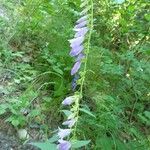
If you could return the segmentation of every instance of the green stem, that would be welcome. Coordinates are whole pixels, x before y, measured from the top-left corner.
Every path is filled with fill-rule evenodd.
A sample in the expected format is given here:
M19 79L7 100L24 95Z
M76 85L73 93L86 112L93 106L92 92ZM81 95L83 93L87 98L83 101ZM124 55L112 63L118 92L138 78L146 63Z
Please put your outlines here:
M90 50L90 44L93 28L93 13L94 15L93 8L93 0L90 0L91 4L91 8L90 23L89 27L90 25L89 29L90 28L88 39L87 46L87 48L85 60L83 72L83 75L81 75L81 80L80 91L79 95L80 95L78 100L77 101L75 105L76 105L76 117L78 121L79 116L80 106L79 104L81 99L82 99L83 92L83 88L86 75L87 68L87 64ZM77 121L74 128L73 138L77 137L76 136L77 124Z
M88 58L90 50L90 43L93 29L93 1L91 0L91 11L90 26L90 30L88 40L87 48L85 62L84 68L83 75L81 79L81 84L80 95L82 95L83 91L83 87L85 79L87 67Z

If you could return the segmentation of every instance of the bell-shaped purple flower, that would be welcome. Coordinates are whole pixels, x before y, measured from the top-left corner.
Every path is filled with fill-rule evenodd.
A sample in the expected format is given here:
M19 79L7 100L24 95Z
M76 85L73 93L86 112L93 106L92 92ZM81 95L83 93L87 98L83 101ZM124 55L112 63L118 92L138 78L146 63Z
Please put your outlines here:
M59 128L58 135L60 139L62 139L70 135L71 131L71 129L63 129Z
M86 21L88 17L88 15L84 16L79 19L78 19L76 23L80 24L82 22Z
M80 60L79 62L78 60L74 65L71 71L71 75L73 75L77 73L80 68L81 64Z
M84 48L82 44L81 46L79 46L72 48L72 50L70 52L70 56L73 56L71 57L78 55L80 52L81 54L81 52Z
M86 26L88 22L87 21L86 19L85 21L84 21L80 23L75 26L75 29L78 29Z
M66 98L65 98L62 103L62 104L66 106L67 105L71 105L75 100L73 96L71 96Z
M58 150L69 150L71 147L71 143L68 141L62 140L62 139L57 142L59 142L58 147L57 145Z
M75 37L86 36L84 35L88 32L88 28L86 27L82 27L84 28L76 29L77 33L76 32Z
M80 46L84 40L84 36L80 36L82 37L78 37L71 40L69 40L70 44L71 47L74 48Z
M69 120L68 120L62 123L63 125L67 125L70 129L73 125L74 127L75 121L76 123L75 119L71 119Z

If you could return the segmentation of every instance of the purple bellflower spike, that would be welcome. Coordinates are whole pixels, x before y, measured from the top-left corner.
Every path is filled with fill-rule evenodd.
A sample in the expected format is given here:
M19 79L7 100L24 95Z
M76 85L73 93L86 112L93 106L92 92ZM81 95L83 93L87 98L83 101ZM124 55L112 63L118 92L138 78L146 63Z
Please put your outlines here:
M71 120L66 120L68 121L63 122L63 125L67 125L69 128L73 127L76 121L74 120L76 119L69 119Z
M73 75L77 73L80 68L81 64L80 60L79 62L78 60L74 65L71 71L71 75Z
M61 140L63 139L59 140L59 143L57 148L59 149L57 150L69 150L71 147L71 143L69 141Z
M70 135L71 131L71 129L63 129L59 128L59 130L58 135L60 139L62 139Z
M71 57L76 56L80 53L81 53L81 52L84 48L82 45L77 47L72 48L72 50L70 52L70 56L73 56Z
M75 26L75 29L78 29L86 26L88 22L86 20L80 23Z
M84 16L79 19L78 19L76 23L80 24L82 22L86 21L88 17L88 15Z
M66 98L65 98L62 103L62 104L66 106L66 105L70 105L74 102L74 98L71 96Z
M80 6L83 10L80 14L81 18L76 21L76 24L73 30L75 31L75 34L73 39L69 40L70 46L71 47L70 56L74 57L75 59L75 63L72 68L71 71L71 75L73 76L72 85L72 90L74 91L76 88L78 84L78 79L79 81L80 75L79 70L83 61L82 59L84 59L86 55L85 55L83 51L84 49L84 41L86 38L85 34L86 35L88 31L89 30L88 25L91 21L92 24L94 22L90 20L89 17L88 11L92 8L93 10L93 4L89 5L88 6L89 2L88 0L81 0L81 4ZM77 93L75 92L73 96L66 97L61 104L65 106L74 104L70 111L68 112L72 113L66 118L68 119L61 124L67 126L67 129L64 129L58 128L58 136L59 138L57 148L59 150L70 150L72 146L70 140L69 141L63 140L66 138L70 135L73 129L71 128L74 126L78 119L77 114L77 112L79 112L79 101L81 97L82 99L82 94L81 93ZM84 73L86 70L86 66L85 64ZM91 34L89 37L88 44L90 39ZM89 52L89 49L87 49L87 52ZM77 108L78 110L77 110L73 108ZM82 85L81 88L82 90Z
M82 27L84 28L76 29L77 33L76 32L75 37L86 36L84 35L88 32L88 28L86 27Z
M82 44L83 40L84 42L84 37L82 35L81 37L75 38L71 40L69 40L71 48L72 47L73 48L77 47Z

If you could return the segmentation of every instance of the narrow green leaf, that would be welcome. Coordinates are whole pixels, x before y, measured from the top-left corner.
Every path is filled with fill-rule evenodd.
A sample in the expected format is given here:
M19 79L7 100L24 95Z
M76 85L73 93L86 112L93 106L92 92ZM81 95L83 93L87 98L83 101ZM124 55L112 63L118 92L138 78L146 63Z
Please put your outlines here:
M88 110L84 108L80 108L80 112L81 111L87 114L92 117L96 118L97 117Z
M72 148L79 148L85 146L90 143L90 140L85 140L83 141L74 141L70 142L72 143Z
M54 65L53 70L57 72L55 73L60 73L58 74L63 75L63 71L59 68L56 66L55 67Z
M72 112L68 110L61 110L68 118L72 113Z
M55 135L51 137L48 141L51 143L55 142L59 140L59 138L57 134L55 134Z
M57 150L57 146L55 144L51 144L49 141L45 141L47 142L41 143L43 142L31 143L30 144L39 148L42 150Z

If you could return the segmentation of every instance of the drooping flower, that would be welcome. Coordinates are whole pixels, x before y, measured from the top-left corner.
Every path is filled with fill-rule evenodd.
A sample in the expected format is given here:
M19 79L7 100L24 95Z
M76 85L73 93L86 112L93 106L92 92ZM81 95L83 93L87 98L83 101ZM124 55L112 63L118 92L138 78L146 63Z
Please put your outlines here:
M88 28L86 27L82 27L84 28L76 29L74 30L78 33L75 34L75 37L86 36L84 35L88 32Z
M68 96L70 97L65 98L62 103L62 104L66 106L67 105L71 105L75 100L76 99L72 96Z
M80 46L84 40L84 36L80 36L82 37L79 37L69 40L70 44L71 47L74 48Z
M73 56L71 57L78 55L80 52L81 54L81 52L84 48L82 44L81 46L79 46L72 48L72 50L70 52L70 56Z
M86 16L84 16L79 19L78 19L76 23L80 23L86 20L87 20L88 16L87 14Z
M76 121L74 118L69 120L68 120L62 123L63 125L67 125L69 128L73 127Z
M62 139L70 135L71 131L71 129L63 129L59 128L58 135L60 139Z
M57 145L58 150L69 150L71 147L71 143L68 141L62 140L62 139L57 142L59 142L58 147Z
M77 73L80 68L81 64L80 60L79 62L78 60L74 65L71 71L71 75L73 75Z
M74 38L75 39L69 40L70 44L70 47L73 49L70 51L70 55L73 57L76 57L76 61L74 65L71 70L71 75L75 75L78 71L80 69L81 63L81 59L85 57L84 56L83 52L82 52L84 48L83 44L85 37L85 36L88 31L87 25L88 23L88 15L86 14L89 9L90 8L85 8L81 13L81 15L85 15L83 16L79 19L78 19L76 23L77 23L75 27L74 28L75 33L76 31ZM74 90L76 87L76 82L72 82L72 86ZM83 8L88 2L84 2L84 0L81 4Z
M85 27L85 24L86 26L88 22L87 21L86 19L85 21L84 21L80 23L75 26L75 29L79 29L80 28Z

